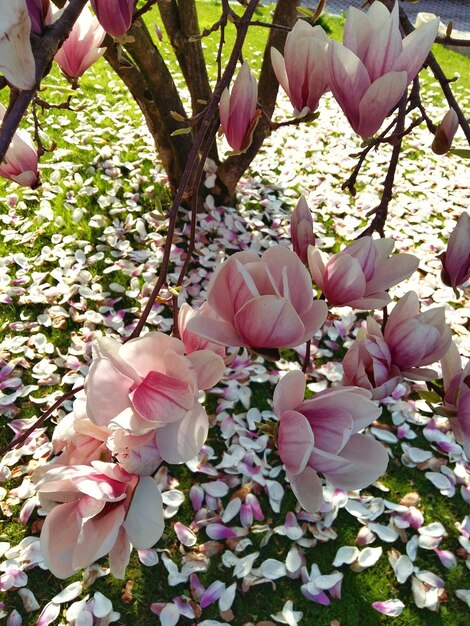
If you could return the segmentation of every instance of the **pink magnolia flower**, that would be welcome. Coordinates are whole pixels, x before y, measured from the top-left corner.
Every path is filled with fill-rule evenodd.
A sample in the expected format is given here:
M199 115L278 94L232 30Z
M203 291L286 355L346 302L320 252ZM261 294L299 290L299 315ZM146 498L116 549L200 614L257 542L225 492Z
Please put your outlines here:
M448 414L449 422L456 439L462 446L468 459L470 460L470 360L462 370L461 359L458 348L452 340L449 350L441 360L445 393L444 400L444 406Z
M441 273L441 278L444 284L455 288L466 282L470 277L470 219L467 213L463 212L460 216L455 227L448 240L447 250L440 255L441 260L443 265Z
M129 341L123 345L113 339L105 338L98 340L95 347L97 357L92 362L86 382L86 414L97 426L107 426L111 429L122 428L133 435L145 435L157 428L157 439L159 452L164 460L171 463L185 462L197 453L206 439L208 428L208 418L202 406L198 401L198 389L209 389L219 381L224 369L223 359L210 350L201 350L186 356L184 344L179 340L159 332L153 332Z
M31 31L37 34L41 34L42 31L47 22L46 19L48 16L50 8L50 0L26 0L26 3L31 21Z
M307 253L309 245L314 245L315 240L313 230L313 221L311 213L305 198L301 196L293 212L291 219L291 240L294 251L303 263L307 264Z
M395 243L390 239L372 239L372 237L362 237L349 245L343 250L333 256L325 263L319 250L311 246L308 252L309 269L314 282L323 292L330 306L349 306L360 309L384 308L390 301L390 297L385 290L407 278L417 269L419 262L415 255L399 254L389 258Z
M105 48L100 47L106 34L96 18L90 12L87 8L84 7L69 36L64 42L54 57L60 68L65 75L72 79L76 79L82 76L84 72L104 54Z
M344 356L342 364L344 372L343 385L354 385L370 391L374 400L380 400L390 395L402 378L398 367L392 363L392 359L389 347L385 341L379 325L370 316L367 320L367 327L359 330L357 337Z
M0 165L0 176L23 186L28 186L34 189L39 184L38 161L37 151L28 132L22 129L18 129L15 133L3 161ZM3 120L6 110L4 106L0 104L0 121Z
M2 3L2 8L0 24L0 71L10 83L19 89L24 90L32 89L35 84L35 62L30 42L31 26L31 21L25 0L10 0Z
M327 307L324 302L314 301L309 274L294 252L282 246L273 246L260 257L255 252L247 251L235 253L215 271L209 282L206 313L189 320L188 329L214 342L228 346L247 346L260 350L294 347L310 339L326 320Z
M450 108L446 113L443 118L441 123L437 127L432 145L431 147L434 153L440 155L446 154L450 149L452 145L453 139L459 127L459 122L457 114L454 109Z
M327 56L330 88L352 127L357 133L365 137L370 137L379 129L383 121L398 102L422 66L438 33L439 18L430 21L417 29L402 40L399 25L399 7L396 1L391 14L382 2L374 2L366 14L352 7L349 8L344 32L343 45L333 41L329 43Z
M119 37L125 34L131 26L135 0L91 0L91 5L101 25L108 34L114 37Z
M41 549L46 565L57 578L66 578L109 553L109 563L113 575L119 578L124 577L130 554L130 544L137 549L149 549L161 538L164 527L161 493L152 477L138 477L128 473L116 464L93 461L90 466L82 465L67 466L59 465L45 466L39 469L36 476L37 488L41 501L41 506L49 510L41 532Z
M416 369L433 363L444 357L451 343L451 330L445 321L445 312L444 307L436 307L419 314L419 302L417 294L411 291L401 298L392 311L385 325L384 338L390 350L392 362L398 367L403 375L413 379L421 379L429 374L435 378L435 372L431 370Z
M312 512L318 511L323 501L322 484L316 472L321 472L335 487L348 490L366 487L384 473L387 466L388 456L384 447L373 438L358 433L381 415L381 409L370 400L371 394L366 390L353 387L337 387L320 392L310 399L304 401L305 377L300 371L293 371L286 374L278 384L274 392L274 412L279 419L278 438L277 444L280 456L286 468L286 473L296 497L305 510Z
M226 87L220 99L219 112L222 129L230 146L237 152L245 152L251 143L253 132L260 116L260 110L256 108L257 103L258 89L256 80L252 75L247 62L244 62L242 67L236 78L231 93Z
M271 47L271 59L276 78L287 94L294 108L295 115L301 117L316 110L321 96L328 90L327 49L329 38L321 26L312 26L305 21L298 19L291 32L287 35L283 57L277 49Z

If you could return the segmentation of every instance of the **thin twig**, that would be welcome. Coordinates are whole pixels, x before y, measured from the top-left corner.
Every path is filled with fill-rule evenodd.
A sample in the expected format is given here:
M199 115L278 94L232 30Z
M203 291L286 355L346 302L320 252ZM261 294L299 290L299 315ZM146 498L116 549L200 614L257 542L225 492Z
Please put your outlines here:
M166 280L169 264L172 241L175 230L177 216L181 203L186 195L188 186L199 157L199 151L210 127L214 116L218 114L218 106L223 90L228 86L236 68L249 25L250 20L258 4L258 0L250 0L245 12L238 23L237 36L228 62L222 77L215 87L212 97L209 103L189 156L180 184L169 213L169 220L167 238L165 243L159 276L137 325L127 340L137 337L142 330L158 295Z
M8 451L17 447L22 443L47 419L51 416L53 412L57 409L68 399L76 395L76 394L84 389L84 387L80 386L64 394L36 420L34 424L22 434L0 450L0 455L4 455Z
M393 148L388 169L384 183L382 195L380 203L373 211L375 215L370 225L358 236L361 237L372 235L374 231L379 233L381 237L384 237L384 227L388 213L388 207L393 195L393 186L402 144L402 135L404 128L406 113L406 92L399 103L399 109L394 136L396 136L396 142Z
M18 96L7 111L0 129L0 162L2 162L17 129L40 84L44 74L47 70L62 41L64 41L71 31L77 19L88 0L71 0L59 19L51 26L46 29L42 35L32 37L32 46L36 64L35 85L32 89L19 92Z
M469 144L470 144L470 126L463 112L458 103L450 86L450 80L445 76L444 72L431 51L425 61L425 63L431 70L438 81L450 107L456 112L460 125L466 137ZM413 32L414 28L404 10L400 7L400 23L406 35Z

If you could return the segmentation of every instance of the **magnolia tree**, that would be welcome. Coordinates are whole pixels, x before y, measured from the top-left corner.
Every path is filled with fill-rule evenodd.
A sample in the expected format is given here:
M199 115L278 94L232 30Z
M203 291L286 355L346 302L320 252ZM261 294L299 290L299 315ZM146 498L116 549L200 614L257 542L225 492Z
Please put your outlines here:
M459 126L470 143L470 128L445 76L430 50L433 42L458 43L450 34L438 38L438 18L414 30L398 1L371 1L367 11L349 8L342 43L331 40L318 21L326 2L299 14L296 0L278 0L270 24L253 19L258 0L247 1L240 16L226 0L221 1L219 20L206 32L200 32L195 1L73 0L67 3L44 0L9 0L0 17L1 86L8 97L8 108L1 107L0 176L32 188L40 186L41 119L37 114L41 83L56 63L76 90L82 75L102 54L122 80L143 112L173 193L161 266L145 307L125 337L104 336L96 340L84 385L67 392L29 428L21 430L6 450L20 447L68 398L74 398L73 409L55 428L51 443L32 477L45 520L41 532L41 551L45 565L57 578L66 578L108 554L112 575L123 579L132 549L146 550L157 544L164 530L162 496L154 476L163 465L188 463L196 456L208 437L209 420L199 392L213 388L234 363L241 348L275 361L284 349L296 349L291 369L278 383L272 400L273 420L263 427L284 465L288 483L306 513L315 514L324 506L324 484L346 491L365 488L384 474L389 459L385 446L362 431L381 418L382 407L404 381L423 381L442 398L439 411L447 416L456 441L470 459L470 369L461 360L442 306L420 312L419 296L410 290L387 311L392 299L387 291L416 272L420 260L412 254L393 254L394 242L383 236L403 139L423 122L431 132L433 152L447 154ZM353 130L365 140L356 167L343 187L354 195L355 184L370 153L389 143L393 147L383 187L369 226L341 251L329 256L316 247L311 211L301 196L291 218L291 248L275 244L260 255L246 248L223 261L209 279L206 302L196 310L179 298L194 251L196 216L203 203L203 178L209 158L214 175L211 190L216 201L233 202L237 184L269 134L281 126L302 124L316 118L320 98L330 90ZM343 382L305 398L306 381L316 365L310 354L311 342L327 321L331 307L344 307L358 311L383 311L368 317L342 360ZM470 278L470 220L463 212L442 255L442 282L458 291ZM184 99L144 18L156 3L189 92L189 102ZM171 246L181 206L188 207L192 216L186 257L176 285L168 285ZM420 96L420 71L425 64L434 72L450 110L438 124L430 118ZM241 51L249 27L270 29L260 74L257 81ZM148 319L163 288L169 289L173 326L171 335L149 328ZM203 53L204 36L220 32L217 79L212 88ZM272 121L279 85L292 103L293 117L283 122ZM236 26L236 40L226 65L222 64L225 31L230 22ZM31 105L34 111L35 141L18 126ZM89 603L80 609L92 617L70 617L69 623L90 623L102 610ZM215 139L219 126L233 152L223 161ZM443 387L435 383L438 373L428 366L442 362ZM306 344L301 362L296 361L300 345ZM11 570L12 586L19 586Z

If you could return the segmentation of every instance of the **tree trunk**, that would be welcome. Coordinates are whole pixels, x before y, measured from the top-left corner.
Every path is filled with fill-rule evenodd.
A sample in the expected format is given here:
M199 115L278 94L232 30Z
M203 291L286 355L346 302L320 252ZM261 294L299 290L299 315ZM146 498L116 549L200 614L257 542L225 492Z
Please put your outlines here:
M196 5L194 0L173 0L165 2L159 2L158 6L163 23L173 48L190 93L191 100L192 114L196 115L202 112L212 95L206 64L203 53L201 41L197 38L200 34ZM216 143L214 143L208 156L219 163ZM194 126L196 132L199 128L197 121Z
M143 113L168 177L172 193L174 194L179 184L192 144L191 135L170 136L175 131L182 128L182 124L172 117L171 110L185 118L186 113L171 75L165 62L153 42L144 22L139 18L133 24L127 35L128 41L125 45L127 54L123 53L112 39L108 38L105 58L124 82L141 109Z

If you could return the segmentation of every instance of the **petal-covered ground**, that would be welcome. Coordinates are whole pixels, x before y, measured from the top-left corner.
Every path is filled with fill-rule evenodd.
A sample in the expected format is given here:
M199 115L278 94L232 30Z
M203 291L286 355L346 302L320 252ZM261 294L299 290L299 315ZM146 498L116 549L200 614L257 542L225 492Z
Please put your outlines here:
M257 623L313 624L382 624L386 614L401 624L464 624L469 620L470 488L468 464L445 419L433 409L433 397L419 397L420 385L400 384L385 402L384 416L368 430L389 451L389 472L366 491L344 492L324 482L324 505L317 515L299 509L267 432L274 419L270 398L281 373L299 368L302 348L273 363L242 351L226 370L224 378L205 398L212 427L208 441L196 458L182 466L161 467L155 478L163 497L167 530L159 544L134 556L126 581L111 581L105 559L68 582L55 580L44 568L38 536L42 521L30 476L51 451L51 425L40 426L21 447L6 454L1 464L0 507L2 511L0 590L6 592L2 613L13 624L59 624L194 624L204 625ZM158 273L165 233L165 177L142 119L116 79L102 63L90 73L85 104L74 113L47 112L44 117L59 145L41 167L44 184L33 192L5 183L1 200L0 281L0 402L3 444L32 425L39 414L73 385L81 385L89 369L92 342L104 333L120 338L130 334ZM204 302L208 276L228 254L249 248L260 253L275 243L290 246L289 217L301 193L311 208L318 247L335 252L363 231L377 202L391 148L374 153L360 175L355 199L340 189L355 164L360 142L329 97L321 103L319 120L309 125L283 127L268 139L240 185L236 207L217 207L210 195L198 217L195 257L179 298L196 306ZM441 283L439 257L460 213L470 207L467 164L457 157L436 157L430 150L431 136L420 127L408 139L399 165L386 233L401 251L413 252L420 258L420 271L391 291L395 297L415 289L424 308L441 304L463 357L470 357L469 300ZM341 359L364 320L347 309L337 309L314 339L308 391L312 394L342 381ZM173 241L171 282L176 283L189 234L187 215ZM170 332L171 309L162 301L153 308L146 327ZM281 98L278 119L290 117L290 105ZM71 410L71 399L53 417L54 424ZM438 122L445 110L430 104L429 115ZM215 174L209 163L205 184L210 194Z

